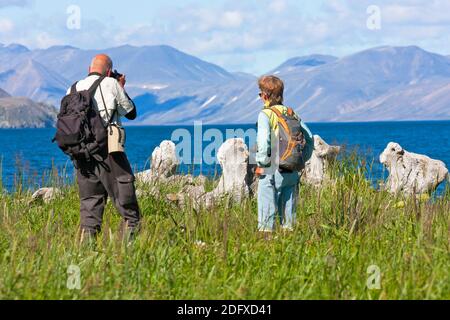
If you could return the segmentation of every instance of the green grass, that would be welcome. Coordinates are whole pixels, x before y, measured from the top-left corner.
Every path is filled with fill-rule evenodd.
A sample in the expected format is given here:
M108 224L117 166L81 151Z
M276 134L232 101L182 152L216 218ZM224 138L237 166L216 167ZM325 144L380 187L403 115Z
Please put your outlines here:
M104 230L94 249L81 245L77 242L79 218L79 201L75 185L63 188L63 196L50 204L29 204L30 194L19 188L15 194L0 192L0 299L450 299L450 191L428 203L417 203L414 199L406 200L404 208L396 208L396 203L403 200L374 189L354 159L339 162L332 172L337 181L319 190L302 186L299 204L298 224L293 234L277 233L275 239L268 242L260 239L256 233L257 213L255 199L239 205L224 203L211 212L195 212L189 208L182 210L174 208L160 199L145 197L139 200L144 215L142 233L132 245L126 246L120 241L118 232L120 217L109 204L105 214ZM68 269L70 265L80 266L81 274L81 290L67 289ZM381 273L381 290L369 290L366 285L369 275L367 271L371 265L379 266ZM205 246L197 245L198 240L204 242ZM167 192L174 188L161 187Z

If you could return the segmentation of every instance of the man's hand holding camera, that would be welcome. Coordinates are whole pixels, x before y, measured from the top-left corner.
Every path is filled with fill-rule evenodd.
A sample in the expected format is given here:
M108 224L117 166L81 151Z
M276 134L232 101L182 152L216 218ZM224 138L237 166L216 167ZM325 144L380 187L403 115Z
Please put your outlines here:
M126 81L126 75L122 75L118 80L119 83L122 87L123 88L125 87Z
M116 70L115 70L110 73L110 77L111 77L117 80L122 87L123 88L125 87L126 81L126 75L120 73Z

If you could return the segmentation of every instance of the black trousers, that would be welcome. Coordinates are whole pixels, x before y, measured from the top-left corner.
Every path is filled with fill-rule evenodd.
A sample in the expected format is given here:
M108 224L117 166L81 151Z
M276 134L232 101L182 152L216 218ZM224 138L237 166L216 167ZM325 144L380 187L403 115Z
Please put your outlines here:
M94 235L98 234L101 230L104 212L108 197L108 195L123 218L123 227L127 227L131 233L137 232L140 225L141 215L136 195L135 180L129 161L125 153L116 153L108 156L104 162L90 161L92 162L78 162L77 176L81 206L80 205L81 223L81 229L85 234Z

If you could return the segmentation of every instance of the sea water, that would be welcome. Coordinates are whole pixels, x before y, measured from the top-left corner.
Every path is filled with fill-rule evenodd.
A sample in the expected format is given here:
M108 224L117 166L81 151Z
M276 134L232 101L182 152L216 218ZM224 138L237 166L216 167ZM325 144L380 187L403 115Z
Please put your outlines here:
M433 122L385 122L363 123L314 123L308 124L313 134L320 135L328 144L343 145L348 150L356 149L361 154L365 156L368 164L372 164L372 171L370 177L374 180L386 179L386 173L379 161L379 156L390 142L397 142L408 151L425 155L443 161L449 168L450 164L450 121L435 121ZM27 188L35 189L49 183L52 169L59 175L65 171L68 177L73 176L73 168L71 163L65 155L51 141L55 133L55 129L20 129L16 130L0 130L0 151L2 182L5 188L12 191L19 180ZM137 172L149 169L151 154L156 147L164 140L171 140L174 132L179 129L185 129L194 134L194 127L151 126L147 127L127 127L127 153L131 163ZM204 163L200 165L185 165L181 167L182 172L192 172L196 174L215 175L221 168L216 164L208 164ZM245 131L257 129L253 125L220 125L203 127L203 133L209 129L217 129L224 133L228 130L234 130L241 129ZM207 148L209 143L205 141L202 148Z

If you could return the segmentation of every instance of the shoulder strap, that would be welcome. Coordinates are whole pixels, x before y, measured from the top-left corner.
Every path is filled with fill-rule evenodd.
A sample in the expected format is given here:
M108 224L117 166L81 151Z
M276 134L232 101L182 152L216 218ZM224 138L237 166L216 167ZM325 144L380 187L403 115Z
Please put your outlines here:
M283 115L282 114L276 107L276 106L272 107L271 106L270 110L275 113L278 117L278 118L282 118Z
M112 125L115 115L117 111L117 109L116 108L111 116L110 116L107 108L105 100L102 89L101 85L99 84L100 91L104 108L107 118L108 119L109 119L107 123L107 127L110 127Z
M278 122L281 127L283 127L283 128L286 132L290 132L289 126L288 125L282 113L274 106L269 109L276 114L278 118Z
M102 76L98 78L88 90L88 91L92 98L94 96L100 84L105 78L105 76Z
M297 115L293 109L289 107L285 107L286 109L287 116L296 118L299 121L301 121L301 118ZM282 119L283 115L275 106L269 109L274 112L280 119L281 117Z
M291 117L296 116L296 115L295 111L291 108L289 107L283 106L281 107L285 108L287 116ZM283 116L283 112L280 111L277 107L278 106L274 106L269 109L274 112L278 117L282 117Z
M77 93L77 91L76 87L78 83L78 81L74 83L71 88L70 93L73 94Z

